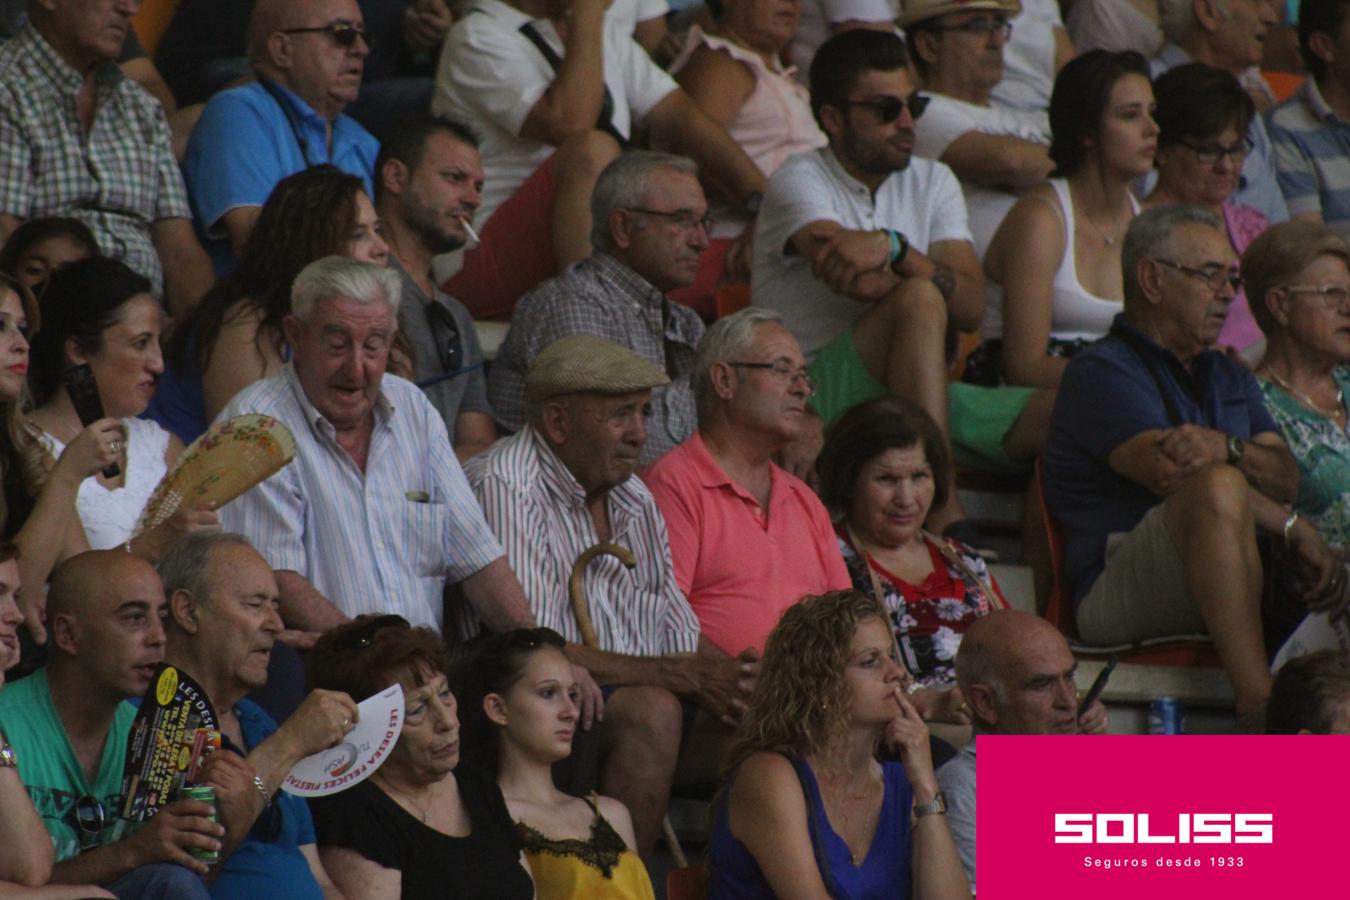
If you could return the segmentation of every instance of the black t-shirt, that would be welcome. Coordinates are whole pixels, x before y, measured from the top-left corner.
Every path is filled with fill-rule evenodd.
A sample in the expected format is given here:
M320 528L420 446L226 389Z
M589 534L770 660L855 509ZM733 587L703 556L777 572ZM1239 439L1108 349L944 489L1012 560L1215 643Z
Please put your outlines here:
M421 823L369 780L340 793L310 800L319 846L347 847L385 868L396 869L402 872L402 897L406 900L492 897L501 900L528 900L534 896L532 881L520 864L519 840L497 783L467 765L460 765L455 772L461 798L471 821L471 833L463 837L449 837Z

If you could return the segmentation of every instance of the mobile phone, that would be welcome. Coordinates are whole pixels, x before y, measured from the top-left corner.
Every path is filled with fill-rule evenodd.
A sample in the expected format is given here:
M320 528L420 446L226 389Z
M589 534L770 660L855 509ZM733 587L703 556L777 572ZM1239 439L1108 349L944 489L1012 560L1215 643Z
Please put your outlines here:
M97 384L88 363L67 368L63 373L63 381L82 425L86 427L90 424L105 417ZM110 479L118 477L121 469L115 461L102 471L104 477Z
M1117 654L1112 654L1108 659L1105 665L1092 684L1088 692L1079 705L1076 716L1080 718L1103 691L1112 673L1118 662Z

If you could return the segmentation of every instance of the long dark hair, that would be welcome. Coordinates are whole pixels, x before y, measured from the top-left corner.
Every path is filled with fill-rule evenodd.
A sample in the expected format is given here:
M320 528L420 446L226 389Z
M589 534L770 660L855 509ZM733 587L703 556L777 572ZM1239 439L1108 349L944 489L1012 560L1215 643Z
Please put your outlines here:
M561 635L549 628L520 628L498 634L486 635L472 642L467 656L455 674L455 691L460 701L461 747L462 757L481 770L494 774L498 772L500 728L488 718L483 706L484 699L490 694L504 695L522 676L531 656L545 647L553 647L561 652L565 642Z
M317 259L344 252L356 224L356 195L365 189L361 179L326 164L305 169L280 181L266 201L234 270L216 284L175 328L166 348L166 360L178 371L207 369L220 330L226 320L253 309L261 315L255 344L261 357L265 340L280 341L283 320L290 310L290 289L295 278L304 267ZM188 359L188 345L195 340L195 359Z
M1068 62L1055 79L1048 112L1052 138L1049 154L1055 165L1054 176L1067 177L1077 172L1089 157L1088 140L1099 142L1104 117L1109 107L1111 94L1116 83L1126 75L1135 74L1149 79L1149 65L1142 55L1133 51L1113 52L1099 49L1089 51Z
M65 343L73 337L83 354L99 353L103 346L102 332L122 319L122 307L135 296L152 292L149 281L120 261L96 256L69 264L52 273L40 300L42 327L31 340L29 386L37 406L46 403L61 385L62 374L66 367Z

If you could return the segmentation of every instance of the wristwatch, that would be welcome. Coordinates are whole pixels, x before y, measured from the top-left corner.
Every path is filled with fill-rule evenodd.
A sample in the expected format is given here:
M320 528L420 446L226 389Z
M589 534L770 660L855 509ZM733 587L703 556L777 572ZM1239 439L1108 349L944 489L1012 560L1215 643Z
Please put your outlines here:
M1240 463L1245 451L1245 443L1242 439L1230 434L1227 438L1227 455L1226 462L1230 465L1236 466Z
M944 794L940 789L936 794L933 800L922 804L917 803L913 805L912 811L914 819L917 819L936 814L945 814L947 810L947 806Z
M17 756L11 746L6 742L0 742L0 768L12 768L17 769Z

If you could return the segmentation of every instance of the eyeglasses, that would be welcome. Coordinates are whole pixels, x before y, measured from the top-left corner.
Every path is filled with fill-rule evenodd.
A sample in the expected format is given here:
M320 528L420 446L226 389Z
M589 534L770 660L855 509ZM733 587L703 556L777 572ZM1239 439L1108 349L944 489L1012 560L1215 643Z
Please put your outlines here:
M365 39L364 27L344 22L335 22L323 26L290 28L281 30L281 34L292 35L311 33L321 33L327 35L336 45L347 48L352 47L358 39Z
M1217 293L1226 285L1235 293L1242 290L1244 283L1243 278L1234 270L1219 268L1198 268L1186 266L1171 260L1156 258L1155 261L1191 277L1203 280L1210 289Z
M1216 165L1221 158L1228 158L1235 164L1241 164L1252 148L1252 143L1250 139L1244 138L1236 144L1226 147L1216 144L1197 145L1185 140L1178 143L1194 153L1198 162L1204 165Z
M843 106L861 106L872 110L883 124L896 121L907 107L912 119L917 121L929 105L931 98L914 92L906 100L893 96L888 96L875 100L843 100Z
M428 324L443 374L451 374L459 371L463 363L463 339L453 315L447 308L434 300L425 306Z
M339 648L346 650L362 649L372 645L378 633L389 628L400 628L407 629L411 627L409 622L401 616L393 614L386 614L373 617L345 634L336 642Z
M742 362L732 361L727 364L734 368L754 369L771 371L774 376L791 384L800 381L806 388L808 392L814 392L814 384L812 379L805 368L795 368L784 360L777 360L773 362Z
M77 799L74 807L76 824L81 833L80 844L82 849L88 849L97 844L106 823L106 812L102 803L93 796L86 795Z
M1309 294L1320 297L1322 307L1328 310L1344 310L1350 302L1350 286L1334 284L1326 284L1321 286L1307 285L1293 285L1282 288L1288 294Z
M980 17L958 25L934 26L931 30L939 32L955 32L988 37L999 32L1005 41L1009 39L1013 29L1013 23L1001 17L988 18Z
M665 211L636 207L628 207L628 211L670 219L678 227L688 232L700 228L706 233L712 227L712 219L709 215L698 216L690 210L684 209L669 211Z

